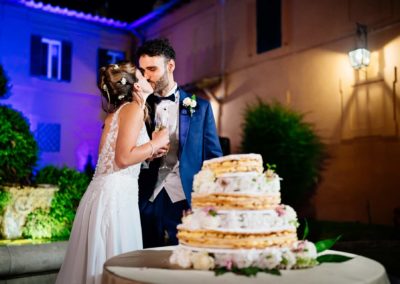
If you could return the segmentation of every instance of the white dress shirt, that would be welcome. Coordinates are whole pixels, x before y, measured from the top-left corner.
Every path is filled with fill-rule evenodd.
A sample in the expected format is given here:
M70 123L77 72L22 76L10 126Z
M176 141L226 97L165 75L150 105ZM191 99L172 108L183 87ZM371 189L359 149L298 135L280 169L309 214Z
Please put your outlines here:
M173 203L186 199L181 181L179 170L179 162L178 158L179 150L179 91L176 82L175 85L167 95L168 96L175 94L175 102L168 100L162 100L156 105L155 114L155 119L163 115L163 112L168 112L168 127L170 138L170 147L167 155L161 158L161 168L165 163L168 167L168 169L159 168L158 179L155 188L151 197L150 196L150 201L154 201L158 194L161 192L162 188L165 188L166 192Z

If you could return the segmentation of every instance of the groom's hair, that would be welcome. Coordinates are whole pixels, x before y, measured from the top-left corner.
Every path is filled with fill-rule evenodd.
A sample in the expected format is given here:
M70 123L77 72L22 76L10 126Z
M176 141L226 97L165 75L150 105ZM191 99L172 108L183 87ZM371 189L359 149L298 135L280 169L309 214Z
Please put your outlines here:
M168 39L164 38L157 38L159 39L154 39L146 41L138 48L137 53L137 58L139 59L142 55L147 55L151 57L156 56L164 56L167 60L174 59L175 61L176 56L175 52Z

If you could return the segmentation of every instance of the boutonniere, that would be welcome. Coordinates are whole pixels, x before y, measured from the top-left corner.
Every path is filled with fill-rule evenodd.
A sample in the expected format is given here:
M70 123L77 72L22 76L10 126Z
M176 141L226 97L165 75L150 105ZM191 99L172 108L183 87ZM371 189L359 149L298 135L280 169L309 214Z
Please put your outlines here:
M184 99L182 105L190 112L190 116L192 116L195 111L195 109L197 105L196 96L194 94L190 97L188 97Z

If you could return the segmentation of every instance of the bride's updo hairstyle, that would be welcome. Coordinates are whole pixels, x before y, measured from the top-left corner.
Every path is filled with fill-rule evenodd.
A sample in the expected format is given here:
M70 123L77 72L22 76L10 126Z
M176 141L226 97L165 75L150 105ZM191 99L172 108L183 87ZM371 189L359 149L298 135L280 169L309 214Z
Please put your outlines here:
M118 64L111 64L107 66L100 68L100 78L98 87L99 87L103 99L102 102L102 107L104 111L108 113L112 113L116 111L121 105L127 102L137 101L140 105L144 105L143 99L138 95L133 92L133 84L137 82L136 72L137 68L130 62L125 62Z

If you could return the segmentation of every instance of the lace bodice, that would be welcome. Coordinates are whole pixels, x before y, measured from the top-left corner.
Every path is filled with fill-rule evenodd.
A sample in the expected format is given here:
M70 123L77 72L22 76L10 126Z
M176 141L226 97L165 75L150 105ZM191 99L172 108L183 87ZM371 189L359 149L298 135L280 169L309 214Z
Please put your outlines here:
M103 176L101 175L111 174L115 172L120 172L121 174L125 174L138 177L140 170L140 163L138 164L132 165L124 169L119 169L115 162L115 151L116 141L118 134L118 119L120 110L127 104L125 104L118 109L113 115L111 123L110 128L103 146L100 151L98 160L95 172L94 177ZM136 143L137 147L146 143L150 140L146 130L144 122L140 132Z

